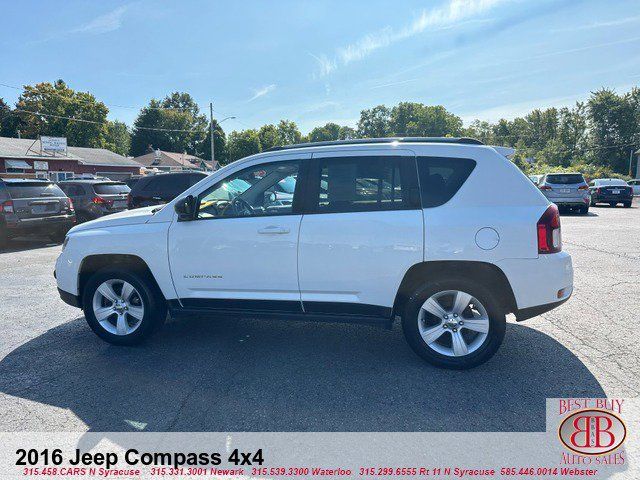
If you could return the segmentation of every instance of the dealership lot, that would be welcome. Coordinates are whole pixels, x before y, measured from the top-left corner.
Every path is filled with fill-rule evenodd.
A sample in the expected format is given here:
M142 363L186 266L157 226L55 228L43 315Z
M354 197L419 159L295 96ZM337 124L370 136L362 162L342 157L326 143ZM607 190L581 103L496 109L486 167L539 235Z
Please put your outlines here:
M0 252L0 298L2 302L0 354L0 430L185 431L282 431L523 431L544 429L545 397L628 397L640 395L640 362L636 334L640 326L640 210L637 198L632 209L593 207L588 216L562 216L564 248L573 255L576 288L572 299L560 308L520 324L510 321L504 345L491 361L471 371L441 371L424 363L408 348L397 325L393 332L364 326L198 318L170 323L151 342L136 348L114 347L102 342L89 330L80 311L66 305L58 297L51 271L61 246L35 241L14 243L9 251Z

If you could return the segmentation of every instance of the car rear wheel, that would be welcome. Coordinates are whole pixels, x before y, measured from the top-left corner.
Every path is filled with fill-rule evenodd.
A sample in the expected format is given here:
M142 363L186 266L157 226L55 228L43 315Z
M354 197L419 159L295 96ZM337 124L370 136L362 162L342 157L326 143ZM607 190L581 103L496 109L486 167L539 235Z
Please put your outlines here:
M475 367L489 360L495 353L503 341L506 328L505 315L493 294L484 286L471 280L459 278L433 282L424 285L416 290L407 303L402 320L403 331L409 344L416 354L437 367L453 369L466 369Z
M589 205L585 205L585 206L580 207L579 212L582 214L588 214L589 210Z
M609 203L610 207L615 208L617 205L617 203L615 202L611 202Z
M166 318L166 305L159 290L145 274L110 268L96 272L88 281L83 294L83 308L87 322L93 331L101 338L110 343L118 345L133 345L139 343L149 337L163 325Z
M632 203L631 202L627 202L623 204L624 206L624 208L630 208Z

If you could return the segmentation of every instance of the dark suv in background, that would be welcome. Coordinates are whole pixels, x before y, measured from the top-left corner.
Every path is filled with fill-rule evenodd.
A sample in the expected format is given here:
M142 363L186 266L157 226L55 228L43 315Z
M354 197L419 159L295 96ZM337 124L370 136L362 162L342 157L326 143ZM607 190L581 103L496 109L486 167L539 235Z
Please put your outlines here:
M14 237L34 234L45 234L55 241L63 242L66 233L76 222L73 203L55 183L49 181L32 179L0 179L0 246L4 246L8 240Z
M78 223L82 223L106 215L122 211L127 209L127 199L130 189L124 182L109 181L89 179L90 180L69 180L58 183L61 189L72 199L75 209Z
M175 198L181 193L207 176L205 172L192 172L166 173L143 177L138 180L133 187L129 195L128 206L130 209L167 203Z

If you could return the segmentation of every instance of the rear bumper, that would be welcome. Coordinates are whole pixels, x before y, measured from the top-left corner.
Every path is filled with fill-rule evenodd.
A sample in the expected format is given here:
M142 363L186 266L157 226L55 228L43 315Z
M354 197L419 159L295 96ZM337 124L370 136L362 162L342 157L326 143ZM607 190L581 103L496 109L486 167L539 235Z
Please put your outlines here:
M588 205L590 201L590 196L577 196L575 197L557 197L555 198L551 197L547 197L549 201L550 201L559 206L581 206Z
M527 314L528 309L535 308L543 309L548 305L547 311L569 298L573 290L573 269L570 255L564 251L554 254L541 255L537 258L525 259L505 259L495 264L502 269L510 283L516 300L516 314L520 311L520 317L524 318Z
M48 217L43 217L15 220L6 222L6 226L8 233L15 235L26 233L30 233L42 231L51 232L52 229L59 228L71 228L76 222L75 214L68 215L59 215Z
M520 322L540 315L549 311L556 308L564 303L571 297L571 292L567 297L562 300L556 302L518 310L515 313L516 321Z
M71 306L79 308L81 307L81 303L79 297L71 293L65 291L58 288L58 291L61 299L67 304ZM55 277L55 272L54 275Z
M630 195L605 195L599 194L601 195L594 195L592 199L592 203L612 203L614 202L619 203L623 203L632 202L634 196Z

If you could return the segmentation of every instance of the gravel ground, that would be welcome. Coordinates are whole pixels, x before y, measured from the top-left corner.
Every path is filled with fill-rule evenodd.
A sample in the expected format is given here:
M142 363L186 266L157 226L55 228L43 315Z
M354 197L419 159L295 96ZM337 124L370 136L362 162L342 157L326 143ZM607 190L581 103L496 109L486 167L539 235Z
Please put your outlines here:
M545 427L545 397L636 397L640 390L640 362L635 334L640 325L640 209L635 202L633 209L594 207L588 216L562 216L565 249L572 254L575 268L575 291L572 299L560 308L520 324L510 321L504 345L491 361L475 370L460 372L435 369L419 360L406 345L398 325L392 332L365 326L197 318L171 323L144 346L132 348L113 347L102 342L89 330L80 311L64 304L58 297L51 271L61 247L34 241L17 242L0 256L0 409L0 431L169 431L542 431Z

